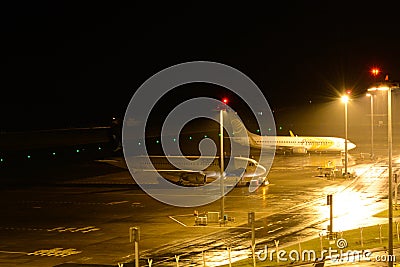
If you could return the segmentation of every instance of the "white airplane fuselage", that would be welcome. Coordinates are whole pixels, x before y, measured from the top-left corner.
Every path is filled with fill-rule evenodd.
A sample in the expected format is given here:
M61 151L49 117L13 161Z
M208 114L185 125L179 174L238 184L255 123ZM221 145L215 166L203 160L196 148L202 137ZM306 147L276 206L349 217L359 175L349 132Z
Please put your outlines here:
M345 151L345 139L336 137L330 137L296 136L261 136L250 134L249 138L249 142L251 147L260 149L263 147L272 147L274 146L278 149L289 149L296 153L319 152L340 152ZM352 150L357 146L353 143L347 140L347 150Z
M291 136L262 136L249 132L241 121L237 119L233 119L231 122L233 127L235 137L231 137L232 140L246 146L258 149L264 148L267 149L269 148L277 150L290 151L293 153L324 152L340 152L345 151L345 139L337 137L300 136L296 136L290 131ZM351 150L355 148L355 144L347 140L347 150Z

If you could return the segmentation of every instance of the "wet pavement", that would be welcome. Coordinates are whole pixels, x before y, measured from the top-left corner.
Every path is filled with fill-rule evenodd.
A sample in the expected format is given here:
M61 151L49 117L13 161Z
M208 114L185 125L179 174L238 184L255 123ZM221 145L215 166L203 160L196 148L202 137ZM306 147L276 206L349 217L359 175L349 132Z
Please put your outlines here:
M91 266L115 266L119 263L132 263L134 258L133 244L129 242L129 227L139 226L141 231L140 250L141 266L148 265L147 260L152 258L154 266L175 266L175 255L180 256L180 266L203 266L205 260L208 267L227 263L227 247L231 247L232 261L250 257L251 230L247 224L248 212L253 211L256 217L255 236L258 249L266 244L272 245L275 239L283 246L314 237L326 229L329 219L329 209L326 203L326 194L334 194L334 230L345 230L378 223L383 219L373 219L372 215L385 208L387 195L385 191L387 184L385 162L358 164L354 170L359 176L354 179L319 177L317 168L328 161L340 162L340 155L323 155L277 156L268 178L271 183L250 194L247 187L236 187L225 197L225 212L232 220L224 226L211 222L204 226L196 226L192 208L180 208L168 206L151 198L135 185L128 172L99 162L94 162L85 167L94 171L95 175L80 173L81 168L75 166L60 168L42 175L39 167L36 178L42 181L38 186L14 174L13 178L20 179L18 184L1 188L0 205L4 215L0 223L0 266L80 266ZM216 202L197 208L200 213L220 211L220 203Z

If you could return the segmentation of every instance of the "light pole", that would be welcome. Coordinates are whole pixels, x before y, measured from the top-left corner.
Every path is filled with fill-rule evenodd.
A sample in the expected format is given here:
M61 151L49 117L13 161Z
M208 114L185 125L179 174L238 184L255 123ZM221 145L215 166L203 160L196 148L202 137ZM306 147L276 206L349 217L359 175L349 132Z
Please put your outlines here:
M221 201L220 206L221 212L220 210L221 215L221 219L224 220L224 206L225 202L224 197L224 160L223 133L223 109L221 109L220 112L220 181Z
M374 95L370 93L365 94L369 97L370 97L370 101L371 119L371 159L375 158L374 157L374 148L374 120L373 115L374 117L373 101Z
M348 128L347 115L347 106L349 99L350 98L346 95L343 95L341 98L342 102L344 103L345 111L345 163L344 161L345 166L345 170L344 175L347 176L348 172L348 150L347 145L348 141L348 131L347 126Z
M388 241L388 255L392 256L393 254L393 206L392 202L393 188L392 183L393 179L392 166L392 122L391 99L392 89L389 85L388 90L388 147L389 175L389 179L388 188L389 186L388 201L389 208L388 215L388 229L389 227L388 236L389 236ZM388 261L388 266L391 267L393 266L393 261Z
M224 128L223 117L223 113L226 109L226 106L228 102L228 98L223 98L222 101L224 104L222 108L221 106L220 113L220 189L221 193L220 212L222 221L225 226L225 213L224 209L225 203L224 182L225 175L224 174L224 145L223 141L224 139L223 134Z
M391 106L392 102L392 89L399 89L399 84L395 84L384 81L386 82L382 83L377 87L369 88L368 91L387 91L388 99L387 97L388 106L388 111L387 109L388 115L388 255L391 256L393 255L393 195L393 182L392 159L392 110ZM391 267L393 266L393 261L388 261L388 266Z

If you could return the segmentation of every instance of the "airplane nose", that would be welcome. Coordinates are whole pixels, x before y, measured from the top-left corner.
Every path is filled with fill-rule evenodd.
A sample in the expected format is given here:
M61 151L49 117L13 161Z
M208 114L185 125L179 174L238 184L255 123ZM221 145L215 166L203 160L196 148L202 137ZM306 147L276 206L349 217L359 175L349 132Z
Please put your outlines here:
M356 146L354 143L350 142L348 142L348 149L350 150L355 148Z

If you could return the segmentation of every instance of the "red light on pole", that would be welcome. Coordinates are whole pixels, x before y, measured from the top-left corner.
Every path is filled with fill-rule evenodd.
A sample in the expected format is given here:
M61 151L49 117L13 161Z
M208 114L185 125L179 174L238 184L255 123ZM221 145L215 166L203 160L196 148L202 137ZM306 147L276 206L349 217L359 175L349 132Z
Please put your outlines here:
M372 68L370 72L371 72L372 75L376 77L377 76L379 75L380 71L380 69L378 68L374 68L376 67Z

